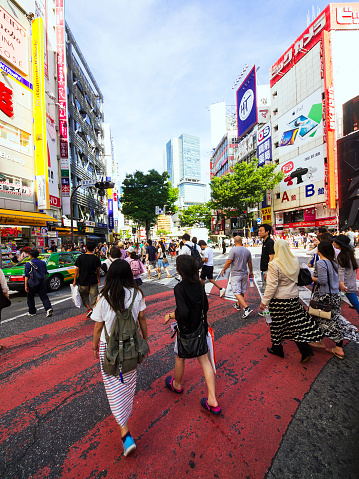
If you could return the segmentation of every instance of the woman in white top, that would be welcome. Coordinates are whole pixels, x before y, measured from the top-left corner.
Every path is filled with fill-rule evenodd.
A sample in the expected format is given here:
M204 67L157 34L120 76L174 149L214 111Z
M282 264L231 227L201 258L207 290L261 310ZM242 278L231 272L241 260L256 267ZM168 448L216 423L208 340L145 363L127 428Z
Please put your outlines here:
M133 320L138 321L144 339L148 341L147 325L144 311L146 307L142 292L134 281L132 271L127 261L121 260L115 260L108 271L104 287L90 319L95 321L93 341L93 351L95 359L100 359L101 372L106 392L111 410L119 426L124 449L125 457L137 447L129 431L128 420L132 411L133 402L136 386L137 370L123 374L122 382L120 376L111 376L104 372L103 367L104 356L107 346L104 328L105 323L107 332L111 334L112 327L118 310L122 311L130 306L135 289L138 291L132 307Z
M9 289L3 272L0 268L0 288L1 288L3 293L5 296L5 297L9 299L9 293L8 295ZM5 347L2 345L0 345L0 350L1 350ZM1 308L0 310L0 324L1 322Z
M314 342L313 338L319 341L323 336L315 321L311 318L299 300L299 293L297 284L299 271L299 261L291 252L287 241L279 239L274 243L274 250L275 254L273 260L268 264L267 283L264 295L259 309L264 310L268 305L272 321L270 324L272 347L266 349L270 353L284 358L284 353L282 343L285 340L291 340L295 341L298 348L302 355L301 362L304 363L308 362L313 354L308 342Z
M109 257L102 263L101 267L106 274L108 270L113 262L118 259L121 259L122 255L120 248L117 246L112 246L110 250Z

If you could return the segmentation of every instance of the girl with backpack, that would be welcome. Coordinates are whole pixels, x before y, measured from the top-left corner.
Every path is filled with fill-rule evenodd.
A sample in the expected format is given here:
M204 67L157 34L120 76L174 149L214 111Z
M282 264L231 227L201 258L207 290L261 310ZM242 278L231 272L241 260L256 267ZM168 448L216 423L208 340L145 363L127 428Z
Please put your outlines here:
M186 255L180 255L176 261L177 272L183 280L175 286L174 291L176 303L176 311L165 316L165 325L171 318L177 321L177 342L174 377L168 376L165 381L165 386L174 393L179 394L183 393L182 378L185 367L185 358L192 358L196 357L202 368L207 386L208 392L207 398L201 398L201 404L203 408L215 415L220 415L221 409L216 399L215 390L215 377L213 368L208 353L207 339L208 327L207 319L208 301L204 288L199 278L198 268L195 260L192 256ZM187 339L187 347L185 344Z
M106 277L105 284L98 301L92 313L91 319L95 321L93 340L93 352L95 359L99 359L103 381L111 410L120 429L124 452L124 457L133 452L136 446L129 430L128 421L132 411L137 375L136 369L118 376L109 375L104 370L104 358L107 348L106 336L104 325L108 334L112 331L117 311L123 312L132 306L132 315L135 322L139 324L143 339L148 341L147 325L144 311L146 307L144 297L142 292L134 281L132 272L128 262L121 260L115 260L109 269Z
M168 261L166 255L166 251L165 246L161 240L158 244L157 251L157 263L158 279L161 279L161 268L165 268L164 269L167 274L167 278L169 278L172 276L169 274L168 265Z
M129 264L135 281L138 286L141 286L143 282L141 278L140 277L146 270L145 266L143 264L140 259L137 255L135 251L134 250L131 254L130 252L130 257L126 258L126 260Z

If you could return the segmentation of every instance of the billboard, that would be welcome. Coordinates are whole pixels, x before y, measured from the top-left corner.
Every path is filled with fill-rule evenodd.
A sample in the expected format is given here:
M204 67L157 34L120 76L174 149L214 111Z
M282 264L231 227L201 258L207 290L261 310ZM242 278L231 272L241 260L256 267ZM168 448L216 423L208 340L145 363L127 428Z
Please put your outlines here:
M280 182L280 191L282 192L294 189L300 187L304 187L324 180L325 176L325 172L323 150L323 145L322 145L292 159L279 166L280 169L285 175L284 179Z
M279 140L278 145L279 156L289 153L295 149L306 144L314 138L321 138L323 135L323 110L321 89L320 88L313 93L300 103L283 115L278 120L278 136Z
M0 56L13 67L28 76L28 33L27 28L20 23L0 4L1 31L0 40Z
M240 138L257 123L257 109L256 86L256 70L254 66L238 89L236 94L237 102L237 111L238 133L238 138Z
M45 97L44 51L43 32L44 30L42 18L37 18L32 23L33 68L33 78L34 82L33 99L34 121L35 168L36 182L37 204L38 209L49 209L48 169L47 164L46 120Z
M263 166L266 161L272 161L271 136L271 127L269 123L262 128L258 130L257 135L257 148L258 166Z

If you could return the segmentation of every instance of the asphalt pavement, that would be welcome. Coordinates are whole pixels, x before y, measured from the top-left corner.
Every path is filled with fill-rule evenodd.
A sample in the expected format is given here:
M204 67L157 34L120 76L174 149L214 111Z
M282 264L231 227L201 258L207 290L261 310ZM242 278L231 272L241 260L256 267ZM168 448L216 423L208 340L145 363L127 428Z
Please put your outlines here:
M3 310L0 332L0 343L5 345L0 362L1 413L0 436L0 478L58 477L163 478L204 477L266 479L359 478L358 440L359 436L359 374L358 370L359 346L352 342L345 346L345 361L340 361L319 350L308 365L300 365L298 352L290 341L284 346L286 357L282 359L267 355L266 348L270 343L269 329L258 313L261 290L260 276L258 272L260 248L252 248L257 287L248 290L247 299L254 312L244 321L233 307L234 300L227 277L217 279L227 290L225 298L220 299L217 288L206 285L210 306L209 320L215 332L217 364L216 386L222 413L219 417L210 416L200 408L199 401L207 391L196 361L186 361L184 395L173 395L163 387L165 377L173 371L173 347L169 327L163 325L163 316L174 308L173 288L176 283L174 262L170 263L171 278L144 280L143 289L146 299L151 351L151 355L138 369L137 390L130 422L137 445L136 453L127 459L121 456L118 430L109 409L97 363L91 353L92 321L85 318L85 310L75 308L70 298L69 285L49 295L55 314L48 319L39 307L37 317L27 317L26 295L13 294L11 308ZM359 327L358 315L344 303L342 307L343 315ZM215 274L219 274L227 257L215 249ZM305 251L297 250L296 254L302 262L306 261ZM304 287L300 294L305 303L309 297Z

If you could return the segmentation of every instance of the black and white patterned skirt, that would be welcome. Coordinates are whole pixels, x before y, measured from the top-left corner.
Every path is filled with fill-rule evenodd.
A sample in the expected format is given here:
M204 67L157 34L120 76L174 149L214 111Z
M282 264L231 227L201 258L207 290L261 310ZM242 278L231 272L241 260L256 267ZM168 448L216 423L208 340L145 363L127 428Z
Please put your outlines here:
M313 319L318 325L324 335L337 343L343 340L352 340L359 343L359 330L341 315L341 300L340 293L328 293L320 295L317 289L313 294L312 298L313 300L322 302L326 304L331 304L332 308L332 314L330 319L321 318L312 316Z
M316 342L322 340L323 334L317 324L308 313L297 297L296 298L286 299L272 299L269 304L269 309L272 321L270 324L271 338L273 345L279 345L285 340L291 340L299 342Z

